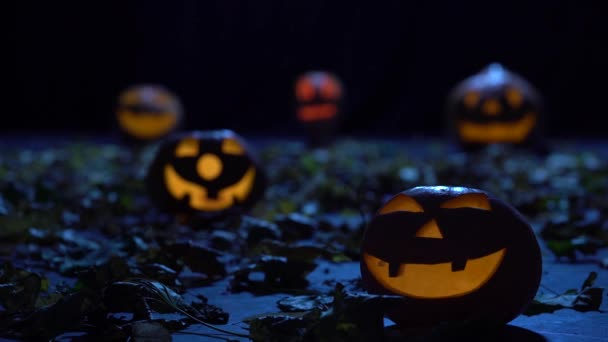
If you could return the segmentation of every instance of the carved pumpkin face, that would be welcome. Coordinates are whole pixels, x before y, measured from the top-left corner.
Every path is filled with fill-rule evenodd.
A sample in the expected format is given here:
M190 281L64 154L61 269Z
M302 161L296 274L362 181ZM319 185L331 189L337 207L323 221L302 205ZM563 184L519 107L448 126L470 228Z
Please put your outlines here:
M296 112L298 121L303 125L308 132L310 138L313 142L317 141L319 142L328 139L334 132L339 113L339 108L343 93L343 88L339 80L333 75L329 73L320 71L314 71L303 74L299 77L295 85L295 95L297 102L297 107Z
M451 119L450 125L454 126L459 141L464 144L475 144L482 145L494 143L522 144L528 142L536 128L541 105L539 96L530 84L521 77L506 70L499 64L492 64L479 73L461 82L450 94L448 108Z
M176 97L163 87L156 85L140 85L127 88L119 97L116 113L118 122L120 128L127 136L136 140L147 141L159 139L175 130L178 126L182 117L181 109L181 105Z
M478 189L456 187L429 186L410 189L395 196L380 209L366 230L362 246L361 268L364 285L372 292L405 296L411 299L406 307L390 308L388 317L401 324L432 325L447 321L474 319L484 320L495 323L506 323L518 315L535 295L539 285L541 270L540 250L533 231L516 210L503 202Z
M146 181L150 197L163 209L180 212L197 212L216 213L238 208L242 209L250 207L262 194L265 182L263 174L240 137L230 130L219 130L217 131L196 131L173 136L163 143L150 167Z

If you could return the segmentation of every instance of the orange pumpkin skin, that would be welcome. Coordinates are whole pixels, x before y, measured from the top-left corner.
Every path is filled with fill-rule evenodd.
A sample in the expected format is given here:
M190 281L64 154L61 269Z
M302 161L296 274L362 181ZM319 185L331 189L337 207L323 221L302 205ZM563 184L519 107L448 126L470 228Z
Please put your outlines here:
M162 139L179 128L183 121L182 105L177 96L161 85L151 84L141 84L132 86L126 89L119 95L115 111L118 126L123 137L126 141L143 143Z
M339 79L333 74L323 71L310 71L300 76L297 80L294 87L296 103L296 118L300 123L308 135L309 143L313 145L322 145L329 142L334 134L339 120L341 102L343 98L343 86Z
M265 193L266 177L251 149L241 137L231 130L214 130L212 131L193 131L174 134L164 140L149 168L146 178L146 184L149 196L158 207L168 212L181 213L195 213L213 216L241 212L250 208Z
M539 286L542 269L540 249L534 233L529 225L518 211L506 203L481 190L457 187L427 186L409 189L393 197L373 218L365 232L361 248L361 270L363 286L372 293L404 296L406 300L386 309L386 315L400 326L407 328L424 328L443 324L468 322L489 325L501 325L510 321L520 314L535 296ZM482 199L468 208L467 198Z
M477 73L459 83L449 94L446 107L447 127L450 133L464 149L470 150L477 149L486 145L498 143L522 146L533 146L539 143L541 136L539 122L541 118L542 106L542 100L537 90L523 77L508 70L498 63L493 63Z

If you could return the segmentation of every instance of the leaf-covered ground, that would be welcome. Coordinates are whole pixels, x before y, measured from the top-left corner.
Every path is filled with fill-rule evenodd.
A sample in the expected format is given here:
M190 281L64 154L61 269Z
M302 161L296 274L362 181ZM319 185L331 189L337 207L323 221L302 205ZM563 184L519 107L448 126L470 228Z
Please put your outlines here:
M518 340L540 336L560 340L608 337L608 309L605 288L608 284L608 153L572 144L555 145L548 154L539 155L497 146L469 155L441 143L343 140L326 149L310 149L298 141L253 141L270 183L264 197L248 214L214 219L162 213L150 204L142 181L157 146L131 149L116 143L83 141L41 144L34 147L6 143L0 150L0 336L15 339L41 338L71 340L103 335L105 340L139 338L280 341L322 340L331 341L426 339L470 333L468 327L451 327L426 331L401 331L383 322L380 307L399 298L373 296L362 291L358 282L359 245L366 222L389 196L417 185L462 185L484 189L514 205L531 221L543 249L544 274L538 296L525 313L499 334Z

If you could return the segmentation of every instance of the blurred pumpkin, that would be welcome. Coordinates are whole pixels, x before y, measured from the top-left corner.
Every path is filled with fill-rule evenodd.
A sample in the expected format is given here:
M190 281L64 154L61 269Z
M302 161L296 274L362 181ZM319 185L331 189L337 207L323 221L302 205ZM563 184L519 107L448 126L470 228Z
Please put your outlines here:
M368 226L363 238L361 266L363 284L370 292L403 296L408 298L405 304L387 309L387 316L400 325L410 327L434 326L438 324L470 321L491 324L504 324L519 315L534 297L539 286L542 265L539 245L530 226L516 209L480 190L471 188L436 186L421 186L399 193L382 206Z
M265 177L243 139L231 130L217 130L213 131L197 131L175 134L163 142L149 168L146 183L150 197L160 208L175 212L194 212L215 213L246 209L253 205L262 195L265 187Z
M538 137L538 124L541 107L541 99L537 91L530 83L520 76L509 71L497 63L493 63L477 74L465 79L454 88L448 97L447 112L450 128L455 134L459 142L465 147L480 147L488 144L501 143L519 145L533 143Z
M297 104L296 115L297 119L306 131L311 144L316 145L327 143L335 133L340 111L340 104L343 97L343 86L337 77L330 73L323 71L310 71L300 76L295 83L295 96Z
M118 125L121 130L128 138L138 141L151 141L159 139L167 135L177 129L182 119L182 107L177 97L161 85L144 84L142 85L135 85L123 91L119 96L116 111Z

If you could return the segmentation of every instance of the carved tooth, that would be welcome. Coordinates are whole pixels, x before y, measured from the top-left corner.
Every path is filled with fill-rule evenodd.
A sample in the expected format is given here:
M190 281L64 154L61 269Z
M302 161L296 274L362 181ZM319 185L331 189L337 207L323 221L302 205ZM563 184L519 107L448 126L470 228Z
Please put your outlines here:
M467 259L463 259L458 259L452 262L451 264L451 268L453 272L457 271L461 271L465 269L466 267Z
M389 263L389 277L396 277L398 276L400 265L401 267L400 263Z

